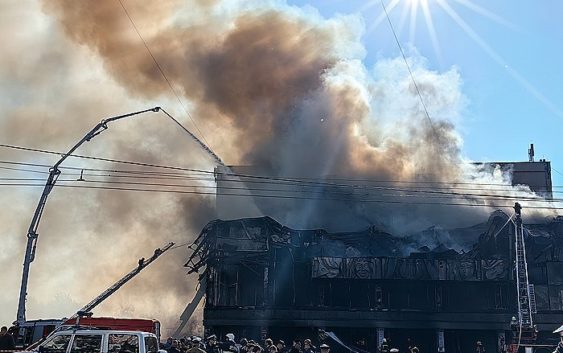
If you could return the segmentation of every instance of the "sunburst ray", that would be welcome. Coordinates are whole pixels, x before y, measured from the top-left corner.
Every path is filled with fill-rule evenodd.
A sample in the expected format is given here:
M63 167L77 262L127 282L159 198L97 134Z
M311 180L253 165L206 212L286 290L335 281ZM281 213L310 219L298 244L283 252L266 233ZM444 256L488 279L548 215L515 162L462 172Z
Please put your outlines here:
M517 81L521 85L533 96L549 110L554 114L563 119L563 112L558 107L516 70L510 69L510 67L504 58L494 50L491 46L487 44L485 40L467 24L455 10L444 0L435 0L438 4L455 23L480 47L499 65L505 69L511 77Z
M369 27L368 26L367 32L368 34L375 30L381 23L386 17L386 16L383 10ZM387 11L390 14L397 5L399 4L400 0L393 0L386 5ZM380 4L380 0L376 1Z
M462 5L480 15L488 18L492 20L498 24L502 25L513 30L518 30L518 28L513 24L509 22L500 16L476 4L469 0L454 0L458 3Z
M437 36L428 2L424 1L420 4L424 15L426 26L430 35L430 38L437 58L440 64L442 61L441 51Z

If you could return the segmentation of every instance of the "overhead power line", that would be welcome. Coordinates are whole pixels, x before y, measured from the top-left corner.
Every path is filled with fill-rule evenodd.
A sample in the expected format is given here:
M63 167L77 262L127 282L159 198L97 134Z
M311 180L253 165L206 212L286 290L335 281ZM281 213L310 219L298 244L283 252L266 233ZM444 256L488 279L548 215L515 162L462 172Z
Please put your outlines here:
M482 194L484 188L411 186L407 187L369 186L346 185L342 186L324 186L303 184L274 181L262 181L233 179L217 186L205 186L205 188L230 189L235 189L251 191L323 192L342 194L359 193L357 192L367 193L371 191L386 192L423 194L427 195L434 194L439 198L449 197L468 198L490 197L503 199L534 200L545 202L563 201L563 199L554 199L546 200L537 196L524 195L514 196L514 189L489 189L487 194ZM182 175L162 176L148 172L153 175L124 175L83 173L85 169L77 168L81 173L64 173L64 175L80 177L81 181L101 183L131 184L190 187L204 187L201 183L215 182L215 178L207 177ZM159 180L190 181L199 183L190 185L181 184L143 183L129 181L130 179L137 180ZM0 177L4 181L40 181L45 179L37 178L26 178ZM255 184L263 184L267 187L250 187ZM226 186L224 185L242 184L241 187ZM281 186L283 189L272 189L271 186ZM563 191L553 191L554 194L563 194ZM508 196L502 191L512 191ZM108 178L102 180L91 178ZM17 167L9 169L19 170ZM76 181L70 179L64 181ZM462 193L452 191L464 191ZM477 191L481 193L471 193Z
M138 28L121 0L118 1L136 33L141 40L145 48L155 64L156 67L166 82L172 92L178 101L180 105L200 135L207 145L210 145L206 138L185 106L168 78L165 73L163 69L150 49L147 43L141 34ZM182 128L184 127L180 124L179 124ZM191 134L187 129L186 131Z
M201 173L213 174L212 171L188 168L160 165L148 163L129 161L120 160L108 158L72 154L68 158L76 158L94 160L113 163L132 165L145 167L149 167L182 171L200 172ZM25 147L5 144L0 144L0 148L1 147L12 149L32 152L36 152L54 155L60 155L65 153L41 149Z
M239 175L244 179L224 179L225 183L258 184L307 187L315 187L350 188L362 191L365 190L378 190L408 192L418 192L435 193L454 194L450 190L477 191L483 191L483 188L476 188L483 185L476 185L472 188L453 186L418 185L400 186L380 186L374 185L320 182L309 181L309 179L302 180L290 179L280 179L271 177L248 175ZM195 174L165 173L152 171L103 169L93 168L69 167L61 167L61 169L81 170L81 173L67 174L94 177L125 178L159 179L205 181L216 181L210 174L214 172L208 171L195 172ZM0 164L9 164L46 167L47 165L41 164L6 161L0 161ZM128 175L102 174L98 174L82 173L85 171L109 171L117 173L123 173ZM498 184L504 188L492 188L487 191L516 191L504 184ZM246 180L243 178L257 178L259 177L265 178L267 180ZM457 194L460 196L476 195L477 194ZM227 177L237 176L237 174L226 174ZM448 190L451 192L438 191L436 190ZM9 168L13 170L20 170L17 168ZM387 185L388 180L383 183ZM30 169L20 169L26 171ZM397 184L402 183L397 180ZM41 171L31 170L35 172ZM211 177L204 177L208 175Z
M392 183L403 184L426 185L429 187L437 185L449 185L496 186L507 187L508 185L500 183L484 183L465 181L454 181L450 182L434 181L396 180L361 179L328 177L324 178L313 178L286 176L287 177L278 177L263 175L256 175L236 173L223 173L214 171L199 169L174 166L154 164L141 162L113 159L101 157L88 156L73 154L68 158L74 158L94 160L113 163L172 170L180 172L192 172L215 176L235 177L253 179L272 180L286 182L305 183L317 185L346 186L351 184L341 184L326 182L331 181L366 182L369 183ZM60 155L63 153L50 150L26 147L7 144L0 144L0 147L18 150L56 155ZM133 171L109 169L102 169L75 167L60 167L61 169L70 168L80 170L94 170L125 173L151 173L143 171ZM245 183L250 182L245 180ZM229 180L233 182L236 180Z
M430 117L427 107L422 96L418 85L415 79L403 49L401 44L399 40L386 8L383 0L380 0L382 6L395 40L397 45L399 49L407 69L416 91L419 98L427 119L433 131L436 139L438 135L432 120Z
M365 185L319 182L312 182L307 178L301 180L240 174L225 174L228 176L239 176L245 178L261 178L261 180L245 180L229 179L228 182L251 184L251 183L274 184L285 186L316 187L321 186L325 188L351 189L355 192L366 192L370 190L393 192L428 194L446 195L448 196L465 198L469 197L476 198L480 197L509 198L515 198L523 200L534 200L535 198L528 195L516 196L497 194L486 194L460 193L441 191L437 191L438 187L434 186L412 187L406 187L370 186ZM144 174L159 173L151 171L122 171L110 169L103 169L72 167L66 167L68 168L81 170L81 176L83 170L108 170L126 173ZM185 168L150 164L151 167L166 168L172 168L178 170L188 170L191 172L202 173L205 175L210 175L214 172L203 170L197 170L189 168ZM84 156L74 155L74 157L80 157L99 160L140 165L150 165L148 164L129 161L115 160L98 157ZM10 145L0 145L5 147L28 150L59 155L60 152L50 151ZM190 180L213 181L213 178L206 178L190 177ZM268 188L257 188L255 189L244 186L246 190L268 191ZM450 186L440 188L443 190L456 190L462 188ZM26 163L20 163L29 166L35 165L43 167L47 165L41 164ZM2 163L20 164L19 162L0 161ZM174 174L174 176L186 178L183 174ZM112 175L91 175L95 177L105 176L112 177ZM497 189L492 189L488 191L502 191ZM545 201L538 197L537 201ZM475 191L483 191L479 189L472 189ZM154 175L148 178L154 179ZM503 184L498 184L505 187L507 186ZM128 176L120 176L126 178Z
M37 173L44 174L48 174L48 172L44 171L33 170L31 169L20 168L6 167L0 166L0 169L14 171L22 171L30 173Z
M463 194L451 192L394 189L390 188L386 189L377 189L378 193L363 191L359 193L354 190L346 190L334 188L322 189L310 187L307 190L302 187L296 188L254 188L243 186L237 186L190 184L174 184L142 182L120 181L69 179L59 179L59 182L82 183L92 183L112 185L139 186L148 186L162 188L181 188L227 190L250 191L257 192L295 193L318 194L323 195L327 194L347 196L355 198L360 198L370 196L393 197L397 198L406 197L445 199L500 200L515 200L548 203L563 201L563 199L555 199L547 200L538 197L506 195L500 194ZM22 182L42 181L42 179L34 178L27 179L23 178L0 178L0 181L13 182L11 183L1 183L0 186L37 186L43 184L23 183Z
M254 194L250 195L246 193L222 193L221 196L232 197L272 198L281 199L309 200L332 201L353 201L359 203L405 204L412 205L427 205L450 206L477 207L502 208L512 208L514 204L499 204L448 202L428 202L406 201L375 199L346 199L338 198L316 197L266 194ZM160 193L186 194L201 195L216 196L215 192L179 190L162 189L132 188L101 186L73 185L67 185L59 184L54 187L61 188L79 188L90 189L122 191L151 192ZM526 205L526 208L534 209L555 210L563 210L563 207L554 207ZM43 186L43 184L23 185L37 187ZM1 184L0 186L7 186Z

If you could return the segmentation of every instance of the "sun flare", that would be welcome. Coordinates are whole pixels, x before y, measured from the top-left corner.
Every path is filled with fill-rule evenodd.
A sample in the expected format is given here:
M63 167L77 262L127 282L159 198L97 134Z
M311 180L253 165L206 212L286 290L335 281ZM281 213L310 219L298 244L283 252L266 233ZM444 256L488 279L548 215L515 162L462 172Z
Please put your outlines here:
M414 8L420 6L418 5L423 5L428 3L428 0L407 0L408 3Z
M511 67L507 61L482 37L460 13L457 8L463 8L514 31L518 31L518 27L508 21L501 16L477 4L475 0L370 0L358 10L362 12L367 12L378 6L382 8L378 15L369 25L367 29L368 34L376 30L379 25L386 20L388 14L392 19L394 10L401 7L397 30L399 37L407 27L408 33L408 42L414 46L418 35L419 40L424 37L430 39L437 59L441 63L442 57L439 39L435 28L433 14L435 15L439 12L443 13L494 61L504 69ZM538 89L531 84L523 75L511 68L507 73L517 82L554 114L563 117L563 112ZM419 18L424 21L427 33L420 33L421 29L417 22Z

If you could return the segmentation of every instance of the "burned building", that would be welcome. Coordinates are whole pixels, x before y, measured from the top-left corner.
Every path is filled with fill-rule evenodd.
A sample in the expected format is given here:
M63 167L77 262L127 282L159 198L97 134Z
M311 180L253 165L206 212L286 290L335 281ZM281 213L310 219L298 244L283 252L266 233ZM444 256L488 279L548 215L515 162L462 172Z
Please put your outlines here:
M321 330L333 332L345 342L353 344L363 339L372 352L384 336L398 346L414 341L423 352L461 352L473 348L477 340L482 341L489 352L495 352L510 339L511 318L517 314L517 299L514 269L514 228L505 213L498 211L490 216L488 222L468 228L448 230L431 229L411 236L397 237L372 227L359 232L329 233L323 230L293 230L268 217L209 222L194 245L196 250L185 266L193 269L206 268L203 275L207 282L204 321L205 329L222 335L231 331L238 336L259 339L267 336L289 340L295 337L316 337ZM533 286L534 319L541 337L549 339L552 331L563 322L563 219L555 219L549 223L538 225L525 225L525 239L530 282ZM431 247L422 245L421 239L429 237L428 233L447 232L449 237L471 237L474 244L469 251L457 251L442 245Z

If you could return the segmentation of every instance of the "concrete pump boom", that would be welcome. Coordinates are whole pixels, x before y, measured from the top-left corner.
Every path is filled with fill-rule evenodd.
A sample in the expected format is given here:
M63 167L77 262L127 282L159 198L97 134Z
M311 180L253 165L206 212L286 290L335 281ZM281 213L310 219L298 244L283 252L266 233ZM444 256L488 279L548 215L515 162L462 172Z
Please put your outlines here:
M21 326L26 320L26 303L27 289L30 265L34 261L38 235L37 231L41 217L43 213L48 196L54 187L61 172L58 168L64 160L68 157L79 147L84 143L89 141L96 136L108 128L107 123L147 112L158 112L162 109L159 107L153 108L104 119L93 128L77 143L50 168L48 177L44 189L37 206L27 233L27 241L23 267L22 279L18 304L17 317L16 323Z
M162 248L157 248L152 256L148 259L141 258L138 262L138 266L115 283L79 310L70 319L76 318L80 315L78 313L89 312L119 289L121 287L138 274L147 266L157 259L161 255L172 247L175 243L171 242Z

